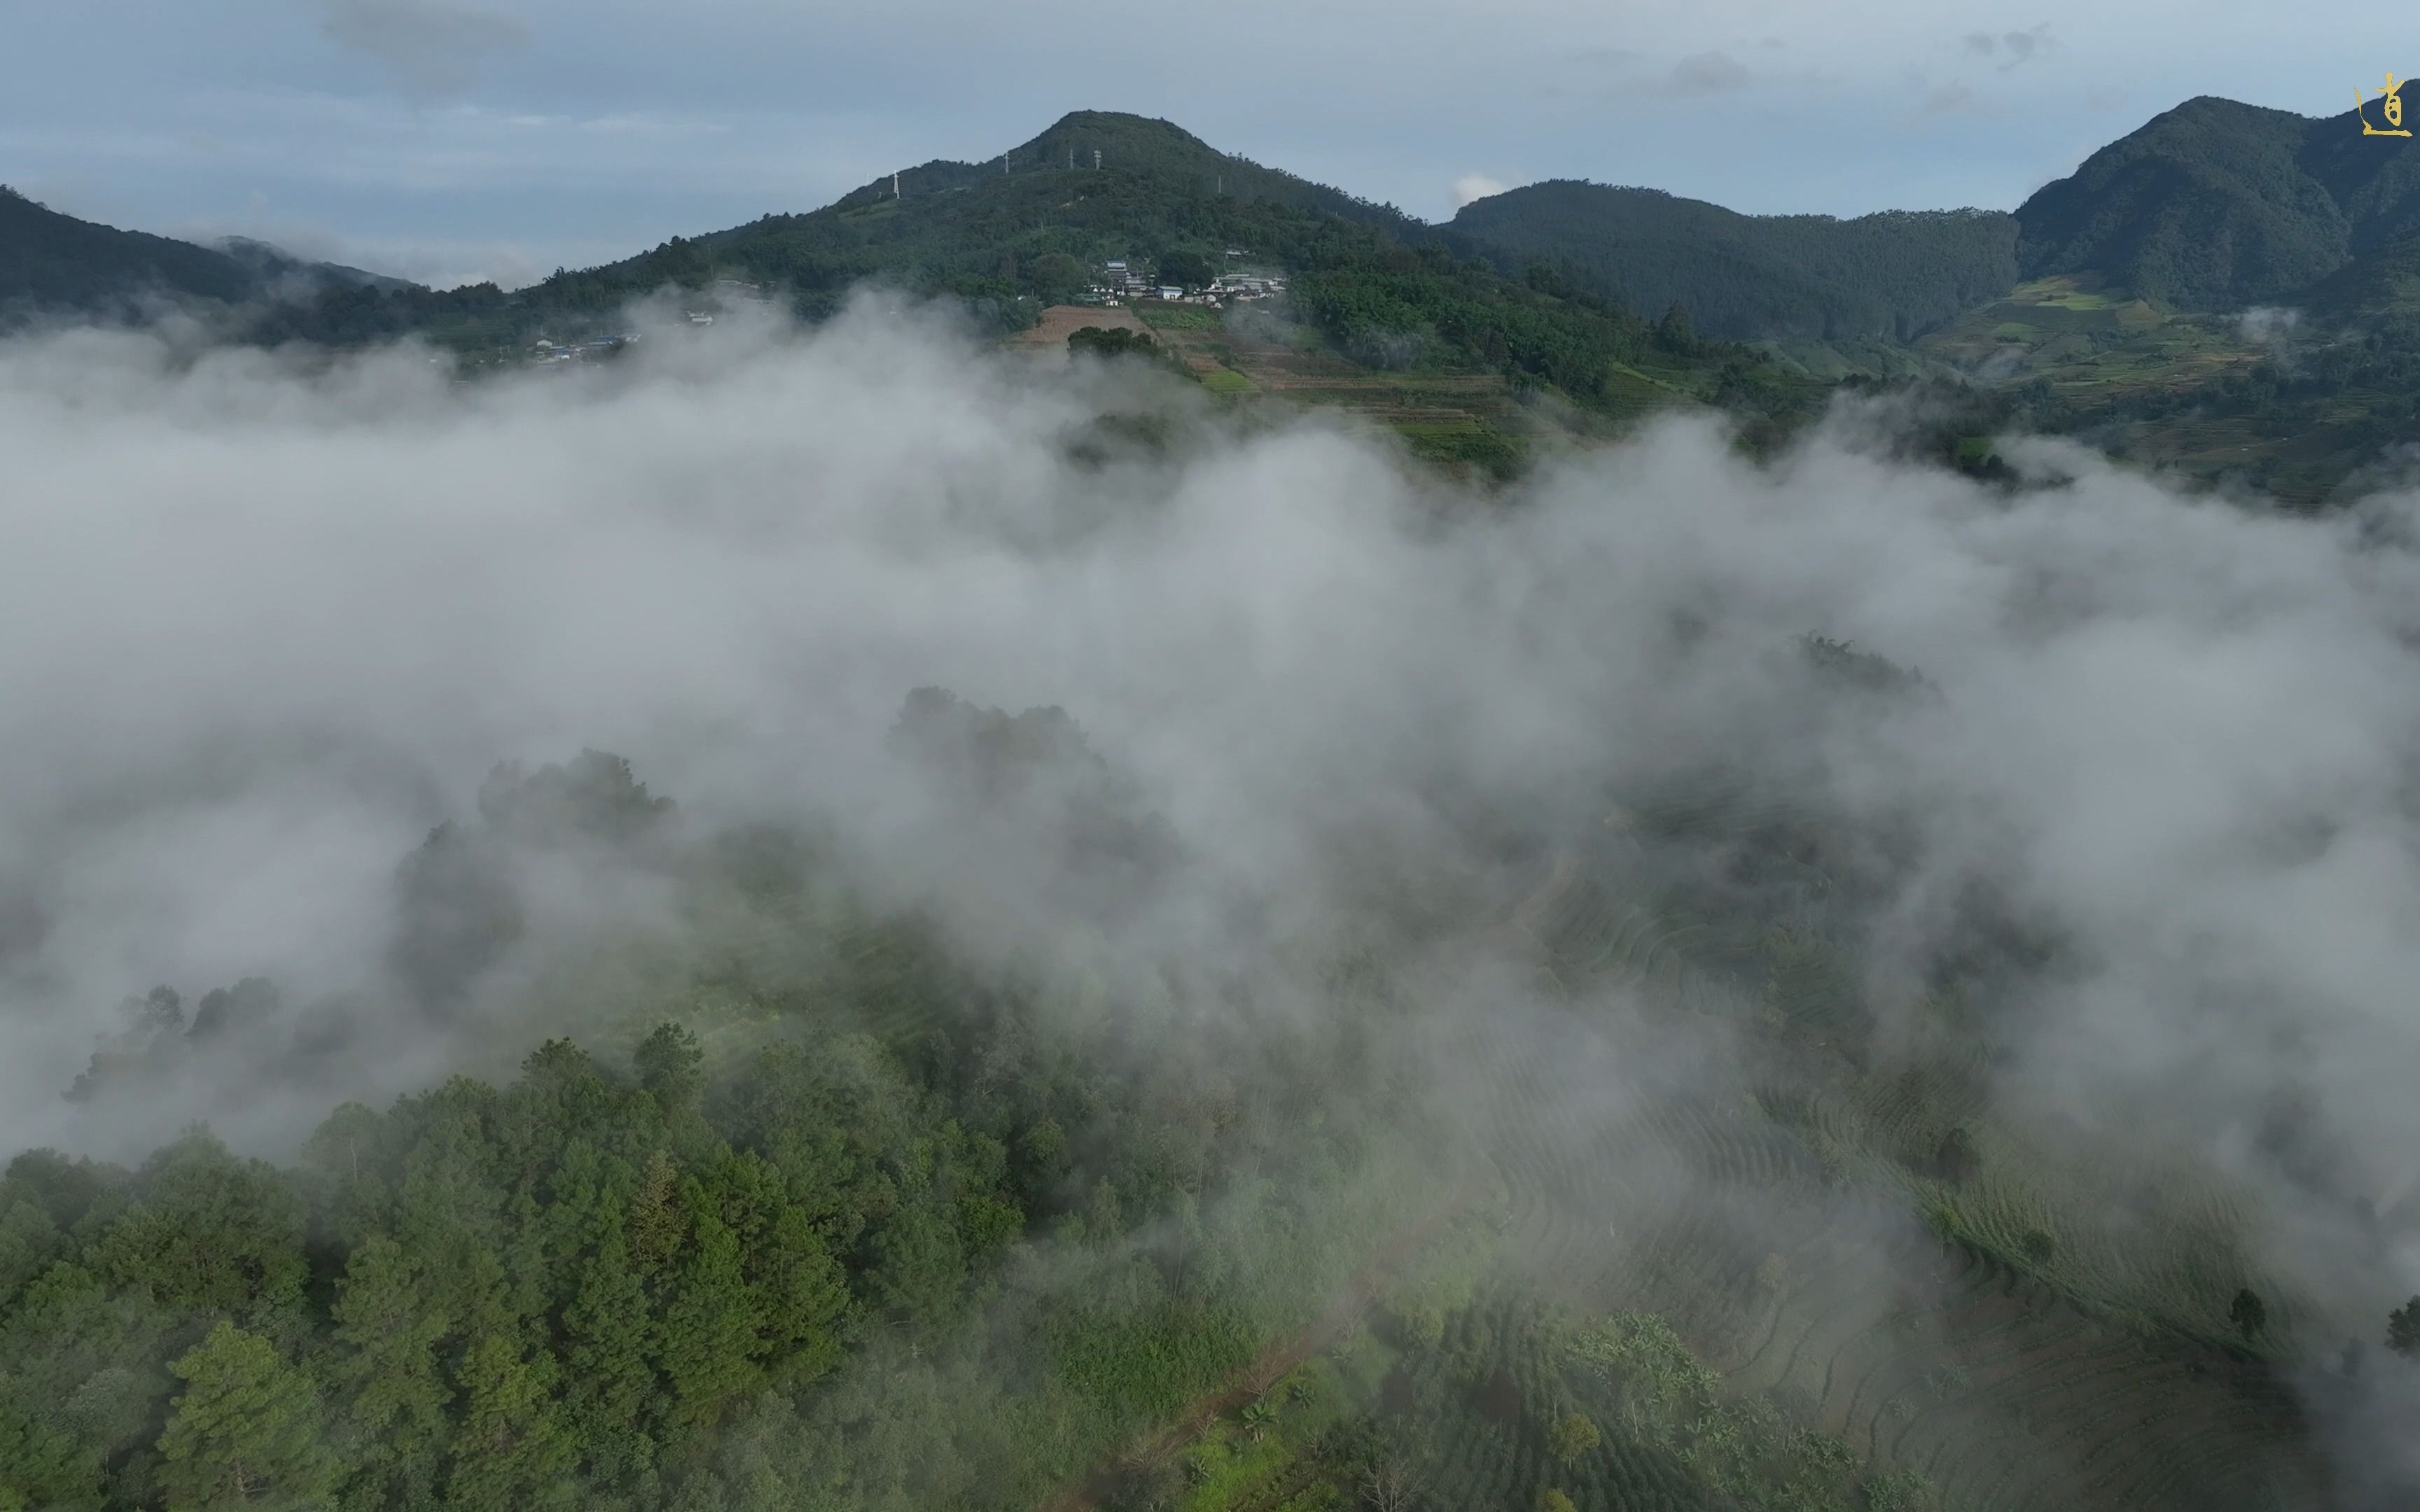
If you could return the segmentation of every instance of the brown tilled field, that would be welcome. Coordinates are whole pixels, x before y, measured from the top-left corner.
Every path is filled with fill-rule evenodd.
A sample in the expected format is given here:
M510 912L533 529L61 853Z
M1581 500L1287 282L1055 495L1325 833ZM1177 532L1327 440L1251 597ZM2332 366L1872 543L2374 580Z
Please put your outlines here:
M1087 327L1127 330L1141 334L1150 334L1149 329L1129 308L1072 305L1060 305L1045 308L1036 325L1020 334L1023 342L1063 347L1067 339L1075 331Z

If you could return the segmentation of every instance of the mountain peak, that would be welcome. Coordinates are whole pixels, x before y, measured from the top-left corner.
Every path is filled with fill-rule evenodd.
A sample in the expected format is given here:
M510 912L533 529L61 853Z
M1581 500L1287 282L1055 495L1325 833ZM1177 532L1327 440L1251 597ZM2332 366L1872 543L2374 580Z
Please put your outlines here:
M2351 255L2420 227L2420 159L2362 136L2348 113L2320 118L2205 94L2190 99L2096 151L2071 175L2038 191L2015 212L2023 228L2020 255L2027 277L2091 270L2152 300L2185 309L2227 310L2288 298L2332 274Z
M1010 150L1006 155L1011 171L1023 167L1091 168L1097 165L1149 171L1177 168L1195 172L1225 162L1229 157L1169 120L1126 113L1086 110L1068 113L1033 138Z

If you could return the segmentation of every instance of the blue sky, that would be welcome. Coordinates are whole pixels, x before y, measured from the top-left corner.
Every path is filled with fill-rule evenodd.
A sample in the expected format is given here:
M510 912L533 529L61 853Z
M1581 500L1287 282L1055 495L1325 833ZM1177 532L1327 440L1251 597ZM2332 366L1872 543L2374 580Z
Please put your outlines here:
M491 276L512 284L778 210L808 209L894 168L938 157L981 159L1032 136L1071 108L1126 110L1171 118L1218 146L1440 220L1464 194L1553 176L1651 185L1754 211L1830 211L1972 204L2005 208L2160 110L2204 92L2313 114L2339 113L2395 63L2411 13L2368 1L2336 7L2144 0L1965 5L1911 0L1703 0L1645 7L1618 1L1251 0L1195 8L911 0L865 7L766 0L225 0L184 6L150 0L16 1L0 30L0 179L70 213L176 235L245 234L434 283Z

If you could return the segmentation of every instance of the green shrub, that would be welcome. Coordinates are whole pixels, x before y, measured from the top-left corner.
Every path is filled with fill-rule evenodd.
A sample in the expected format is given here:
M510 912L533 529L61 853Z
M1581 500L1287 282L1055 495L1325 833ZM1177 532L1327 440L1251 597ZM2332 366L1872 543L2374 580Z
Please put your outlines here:
M1085 326L1070 333L1066 342L1072 355L1089 354L1104 358L1129 355L1152 356L1157 353L1156 344L1150 335L1125 329Z
M1389 1331L1399 1343L1413 1349L1433 1349L1443 1339L1444 1320L1441 1310L1428 1303L1404 1301L1390 1304L1388 1309Z
M1567 1412L1554 1423L1547 1434L1548 1448L1558 1458L1568 1464L1594 1450L1602 1440L1596 1425L1582 1413Z

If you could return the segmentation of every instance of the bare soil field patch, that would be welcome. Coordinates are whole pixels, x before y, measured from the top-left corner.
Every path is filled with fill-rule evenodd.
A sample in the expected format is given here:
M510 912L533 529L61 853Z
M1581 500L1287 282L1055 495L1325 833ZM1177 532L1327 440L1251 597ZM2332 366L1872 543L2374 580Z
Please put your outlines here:
M1060 305L1045 308L1036 325L1021 333L1019 340L1029 343L1063 346L1075 331L1088 327L1130 331L1140 334L1151 334L1150 330L1129 308L1122 307Z

